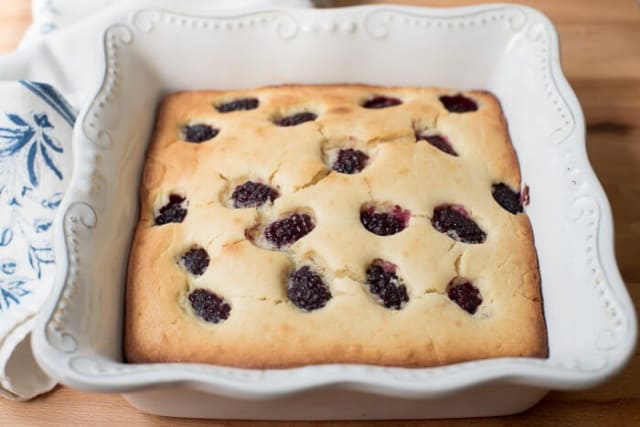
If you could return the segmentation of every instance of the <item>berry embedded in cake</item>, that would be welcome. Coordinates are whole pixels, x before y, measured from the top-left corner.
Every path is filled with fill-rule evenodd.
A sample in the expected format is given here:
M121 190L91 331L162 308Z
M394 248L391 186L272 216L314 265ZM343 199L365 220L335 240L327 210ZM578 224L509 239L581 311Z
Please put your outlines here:
M203 274L207 268L210 262L210 259L207 251L203 247L195 246L191 248L181 256L181 262L187 271L194 275L199 276Z
M315 227L315 223L313 219L310 215L303 213L295 213L273 222L264 229L264 239L278 249L289 246L297 241L312 231Z
M218 112L223 113L227 113L237 111L243 111L252 110L258 108L259 104L259 100L256 98L243 98L219 104L215 107Z
M449 284L447 288L447 294L450 300L454 302L464 310L470 314L475 314L478 307L483 302L478 288L473 285L471 281L460 278L454 278Z
M380 210L375 205L367 204L360 210L360 220L365 229L374 234L381 236L389 236L401 232L408 226L410 217L410 211L404 209L398 205L394 205L388 208L384 204Z
M200 143L214 138L219 134L219 129L215 128L210 125L206 124L196 124L194 125L189 125L185 126L182 130L185 141L193 143Z
M402 101L398 98L386 96L374 96L365 101L361 106L368 109L381 109L401 105Z
M231 196L234 208L250 208L259 207L268 202L273 202L279 195L278 191L268 185L259 182L247 181L246 182L236 187Z
M296 126L308 122L316 120L318 116L314 113L310 112L303 112L297 113L292 115L279 118L274 121L275 124L282 127L287 127Z
M397 274L397 268L393 263L376 258L366 270L366 279L370 292L378 298L384 307L397 310L401 309L409 300L406 287Z
M509 212L513 214L517 214L523 212L522 199L521 194L513 190L507 185L502 183L492 185L492 193L493 197L499 205Z
M445 95L440 96L440 101L445 108L450 112L455 113L463 113L477 111L478 107L477 103L472 99L465 96L461 94L456 94L451 96Z
M344 174L354 174L362 171L365 167L369 158L367 154L360 150L349 148L347 149L340 149L338 152L335 160L331 166L332 170Z
M183 222L187 214L187 210L185 206L186 198L177 194L170 194L168 203L160 208L158 213L155 218L155 225L163 225L169 223L179 223Z
M447 235L454 240L466 243L476 244L483 243L486 238L486 234L469 216L468 212L461 205L441 205L434 209L431 222L434 228L438 231Z
M231 311L231 306L215 293L205 289L196 289L189 294L188 298L195 313L206 322L217 323L228 319Z
M453 148L448 139L442 135L434 133L416 132L416 142L425 141L436 148L445 153L454 156L458 156L457 152Z
M325 306L332 296L328 287L320 275L313 270L308 266L303 266L291 274L288 281L287 292L287 296L292 303L299 308L305 311L311 311L319 309Z

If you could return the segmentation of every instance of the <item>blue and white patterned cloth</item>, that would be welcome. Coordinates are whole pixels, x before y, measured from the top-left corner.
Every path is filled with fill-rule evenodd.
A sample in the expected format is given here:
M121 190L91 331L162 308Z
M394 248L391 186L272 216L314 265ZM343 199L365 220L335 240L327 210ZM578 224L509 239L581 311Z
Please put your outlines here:
M48 84L24 81L0 82L0 344L0 395L27 398L40 392L41 385L51 387L54 383L42 375L25 352L30 349L28 342L30 328L34 317L49 293L54 271L54 258L52 244L52 223L71 172L71 138L75 115L74 109ZM25 351L19 352L13 350L26 340ZM43 380L45 384L36 384L33 379L22 380L30 376ZM25 367L32 371L25 373Z

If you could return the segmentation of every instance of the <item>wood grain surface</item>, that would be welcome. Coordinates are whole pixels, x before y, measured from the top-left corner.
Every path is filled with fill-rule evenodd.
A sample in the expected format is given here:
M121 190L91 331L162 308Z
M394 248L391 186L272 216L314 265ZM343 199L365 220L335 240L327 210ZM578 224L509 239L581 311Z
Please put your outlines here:
M624 279L632 296L637 312L640 306L640 8L640 2L632 0L519 0L541 10L556 24L560 34L563 68L583 107L588 124L587 143L589 156L611 202L614 215L617 259ZM393 422L332 422L325 425L429 426L640 426L640 357L637 349L633 359L623 372L606 384L586 391L550 393L540 404L525 413L508 417L461 420ZM142 414L132 408L118 395L91 394L59 387L46 395L25 403L10 402L0 399L0 426L92 425L165 426L183 425L246 426L304 426L312 423L234 422L169 419ZM30 0L0 0L0 53L14 49L30 22ZM451 0L385 0L384 3L431 6L451 6L478 3L483 1ZM383 2L344 0L333 2L339 6Z

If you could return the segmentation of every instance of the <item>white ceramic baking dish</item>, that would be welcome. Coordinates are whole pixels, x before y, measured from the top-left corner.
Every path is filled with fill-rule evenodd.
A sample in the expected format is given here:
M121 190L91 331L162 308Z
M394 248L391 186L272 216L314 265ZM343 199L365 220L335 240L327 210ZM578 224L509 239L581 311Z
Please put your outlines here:
M487 5L448 9L379 6L318 10L268 10L218 17L185 16L163 10L140 10L104 31L105 76L90 105L83 109L74 132L75 170L56 223L56 253L58 269L53 296L44 309L33 335L36 357L46 371L66 385L92 391L119 392L141 410L163 415L220 418L285 419L430 418L498 415L522 411L539 401L550 389L581 389L603 382L621 369L632 353L636 335L636 318L614 259L612 221L609 205L586 157L584 121L579 103L560 70L557 34L549 20L533 9L514 5ZM130 365L122 362L123 291L130 238L137 216L139 178L158 100L167 93L181 89L242 88L292 82L443 86L460 89L479 88L493 91L501 100L521 165L523 180L530 188L531 201L526 210L532 221L540 265L550 351L549 359L509 358L478 361L426 369L411 369L350 365L329 365L277 370L249 370L197 364Z

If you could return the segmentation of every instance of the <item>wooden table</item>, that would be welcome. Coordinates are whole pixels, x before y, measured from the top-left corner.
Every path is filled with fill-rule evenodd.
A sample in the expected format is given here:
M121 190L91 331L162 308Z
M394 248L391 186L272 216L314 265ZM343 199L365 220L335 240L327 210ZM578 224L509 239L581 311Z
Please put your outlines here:
M632 0L519 0L545 12L556 23L561 39L563 68L583 106L588 125L587 145L590 158L612 204L616 230L616 249L618 262L637 311L640 307L640 178L640 3ZM640 357L637 350L629 366L613 380L597 388L578 392L553 392L538 405L524 414L492 419L400 422L380 422L375 425L511 426L524 425L556 426L561 425L598 426L611 425L640 425ZM80 392L64 387L59 387L50 393L27 403L8 402L0 399L0 426L19 425L176 425L178 420L145 415L134 410L118 395L103 395ZM0 52L13 49L30 22L30 0L3 0L0 4ZM385 0L398 3L437 6L472 4L480 1L458 0ZM341 5L381 2L377 1L342 0L334 3ZM212 425L207 421L181 420L180 425ZM257 424L250 422L220 422L215 424L246 426ZM307 423L281 423L288 426L302 425ZM349 425L368 425L372 424L354 422ZM265 426L280 424L264 422ZM336 422L328 425L348 424Z

